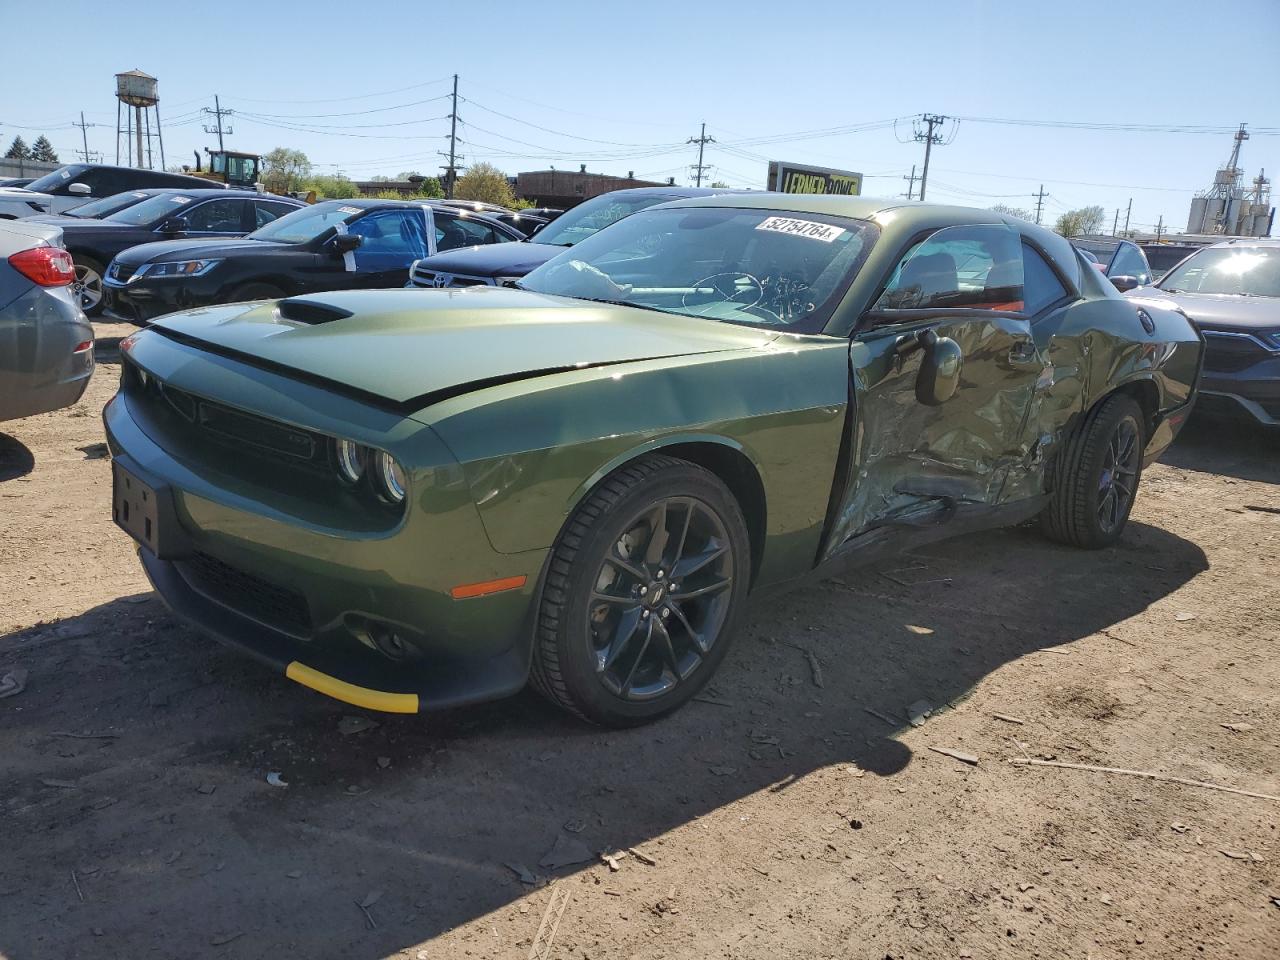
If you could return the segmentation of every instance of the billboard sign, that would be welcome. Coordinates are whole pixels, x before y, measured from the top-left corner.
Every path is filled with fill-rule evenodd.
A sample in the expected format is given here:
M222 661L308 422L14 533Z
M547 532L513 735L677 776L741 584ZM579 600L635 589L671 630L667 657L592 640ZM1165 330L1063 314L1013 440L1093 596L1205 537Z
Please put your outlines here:
M861 195L862 174L854 172L771 160L769 164L767 190L803 194Z

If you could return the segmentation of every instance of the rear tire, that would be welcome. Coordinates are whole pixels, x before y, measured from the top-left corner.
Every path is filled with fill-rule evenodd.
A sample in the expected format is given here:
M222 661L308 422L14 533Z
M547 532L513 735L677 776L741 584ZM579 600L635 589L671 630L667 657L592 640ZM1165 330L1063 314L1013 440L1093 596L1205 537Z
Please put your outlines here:
M103 279L106 269L96 259L76 253L72 254L76 278L73 284L73 291L83 312L90 317L99 315L103 309Z
M1051 540L1087 549L1097 549L1114 544L1122 535L1135 499L1141 475L1145 435L1142 410L1132 398L1122 394L1114 394L1097 404L1070 438L1057 458L1050 504L1041 515L1041 529Z
M539 603L531 678L533 686L556 705L590 722L621 728L646 723L674 711L702 689L726 655L742 612L751 574L749 535L738 503L718 477L700 466L665 456L650 455L625 466L606 477L571 516L554 548Z
M238 287L230 294L228 302L241 302L263 300L273 300L280 299L286 296L285 292L271 284L258 282L251 282Z

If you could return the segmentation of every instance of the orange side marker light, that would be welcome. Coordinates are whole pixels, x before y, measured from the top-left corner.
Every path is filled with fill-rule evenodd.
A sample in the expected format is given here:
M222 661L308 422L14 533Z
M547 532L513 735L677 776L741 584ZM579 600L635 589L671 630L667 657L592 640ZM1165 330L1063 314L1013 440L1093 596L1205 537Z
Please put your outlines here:
M523 587L527 581L527 577L523 575L476 583L455 586L450 592L453 599L457 600L478 597Z

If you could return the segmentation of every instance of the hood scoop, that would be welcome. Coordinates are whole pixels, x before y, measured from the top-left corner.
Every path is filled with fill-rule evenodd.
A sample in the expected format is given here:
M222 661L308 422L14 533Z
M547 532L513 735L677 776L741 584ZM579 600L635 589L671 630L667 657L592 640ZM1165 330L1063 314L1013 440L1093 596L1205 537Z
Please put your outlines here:
M279 301L276 306L276 312L281 320L314 326L348 318L355 315L350 311L327 304L305 299L290 298Z

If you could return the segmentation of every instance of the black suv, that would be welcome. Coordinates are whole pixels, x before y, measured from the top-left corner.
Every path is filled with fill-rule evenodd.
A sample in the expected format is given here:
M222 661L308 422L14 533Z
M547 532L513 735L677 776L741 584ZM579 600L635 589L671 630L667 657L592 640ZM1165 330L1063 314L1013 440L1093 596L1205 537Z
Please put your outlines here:
M102 310L102 281L106 266L119 253L131 247L163 239L188 239L240 237L306 205L299 201L272 195L250 193L242 189L148 190L149 196L101 218L34 217L29 219L51 221L62 227L64 247L72 254L76 271L74 290L79 296L82 309L91 316Z

